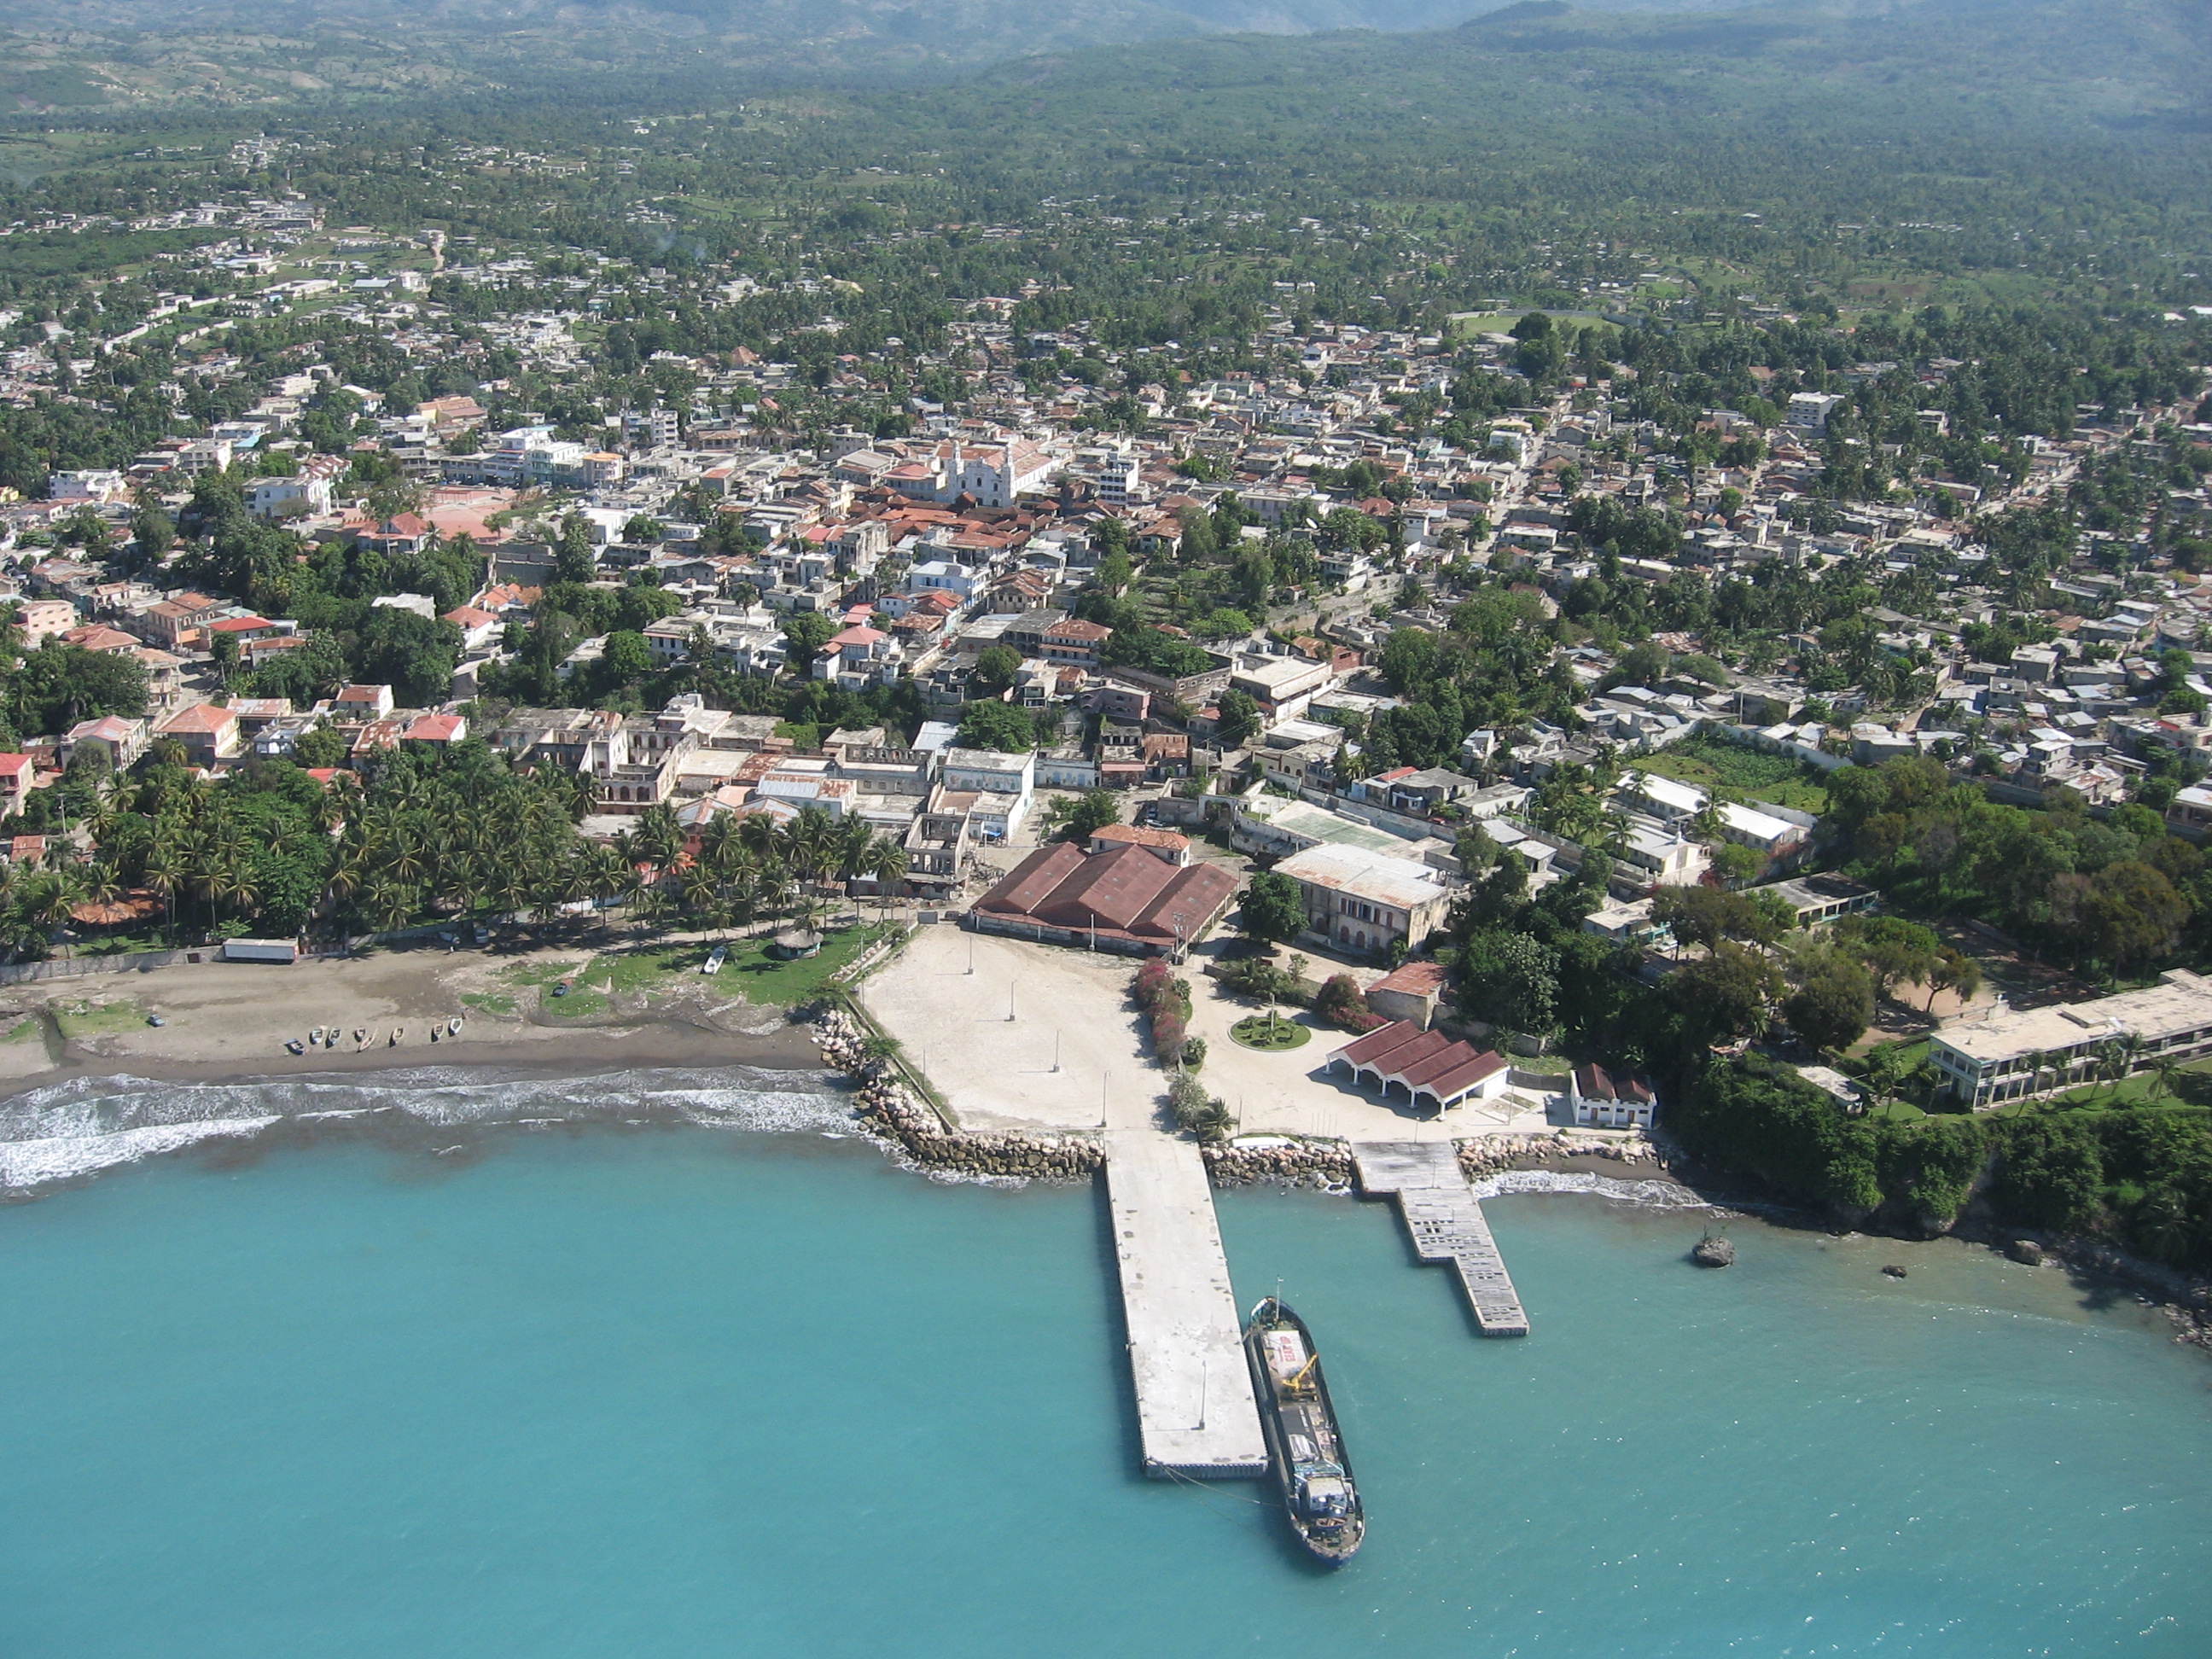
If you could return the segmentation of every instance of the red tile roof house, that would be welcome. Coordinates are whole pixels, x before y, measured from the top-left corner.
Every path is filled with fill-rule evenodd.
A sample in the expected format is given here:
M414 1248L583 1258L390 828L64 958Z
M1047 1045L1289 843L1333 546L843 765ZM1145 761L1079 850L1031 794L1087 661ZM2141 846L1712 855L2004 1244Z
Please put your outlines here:
M1425 1029L1432 1024L1445 986L1447 974L1440 963L1412 959L1367 988L1364 1000L1375 1012L1394 1021L1409 1021Z
M340 716L359 719L379 719L390 715L395 705L392 690L389 685L372 684L356 684L344 687L333 701L334 712Z
M422 714L407 726L400 736L403 745L431 748L441 748L465 738L468 728L465 718L459 714L430 713Z
M103 624L88 624L72 629L62 636L64 642L99 654L128 654L138 649L142 642L135 636Z
M270 634L245 640L242 651L243 659L249 667L258 667L289 651L306 647L310 642L307 636L295 634Z
M981 899L970 913L970 924L979 931L1136 955L1173 955L1198 939L1217 921L1238 888L1236 875L1212 862L1178 866L1139 844L1125 843L1093 854L1066 841L1038 848Z
M1438 1114L1468 1099L1487 1099L1504 1091L1510 1079L1510 1063L1495 1051L1478 1051L1469 1043L1435 1030L1425 1031L1412 1020L1398 1020L1333 1051L1328 1060L1332 1072L1341 1064L1357 1086L1371 1078L1387 1100L1393 1086L1405 1089L1408 1103L1417 1106L1425 1098Z
M19 752L0 753L0 812L12 814L21 811L30 791L35 774L33 757Z
M111 771L127 771L143 755L148 742L148 723L143 719L111 716L83 721L70 728L65 741L71 757L87 748L98 748L106 751Z
M189 646L197 639L204 625L221 614L227 608L226 602L194 592L188 592L152 606L142 614L140 621L149 641L173 648Z
M1614 1077L1594 1062L1577 1067L1570 1074L1568 1095L1577 1125L1621 1128L1652 1127L1657 1101L1650 1085L1632 1078Z
M500 617L489 611L464 605L443 614L441 619L453 623L462 630L464 651L473 650L483 645L501 630L503 624Z
M180 743L191 763L205 766L235 757L241 750L242 733L238 716L231 710L208 702L188 707L168 717L159 728L159 737Z
M350 737L349 757L356 760L373 756L381 751L398 749L408 721L400 718L388 716L365 721L362 725L340 727L340 735Z
M219 618L206 624L204 631L210 648L216 638L227 635L239 641L241 647L250 641L293 633L297 625L290 622L278 623L254 615Z

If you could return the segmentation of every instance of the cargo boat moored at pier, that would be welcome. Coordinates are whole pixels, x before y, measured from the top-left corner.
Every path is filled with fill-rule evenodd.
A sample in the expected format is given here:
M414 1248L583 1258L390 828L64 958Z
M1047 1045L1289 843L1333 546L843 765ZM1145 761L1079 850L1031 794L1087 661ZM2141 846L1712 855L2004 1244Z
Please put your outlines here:
M1291 1527L1309 1552L1326 1562L1340 1563L1356 1553L1364 1537L1364 1513L1316 1348L1304 1322L1278 1298L1269 1297L1255 1306L1245 1331L1244 1343L1274 1473Z

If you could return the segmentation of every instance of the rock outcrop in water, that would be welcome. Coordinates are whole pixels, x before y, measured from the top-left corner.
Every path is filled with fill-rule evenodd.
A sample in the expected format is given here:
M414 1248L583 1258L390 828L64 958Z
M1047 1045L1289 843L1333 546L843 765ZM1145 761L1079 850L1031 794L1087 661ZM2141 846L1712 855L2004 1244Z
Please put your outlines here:
M1735 1248L1728 1238L1706 1236L1692 1249L1691 1260L1700 1267L1719 1268L1731 1266L1735 1260Z

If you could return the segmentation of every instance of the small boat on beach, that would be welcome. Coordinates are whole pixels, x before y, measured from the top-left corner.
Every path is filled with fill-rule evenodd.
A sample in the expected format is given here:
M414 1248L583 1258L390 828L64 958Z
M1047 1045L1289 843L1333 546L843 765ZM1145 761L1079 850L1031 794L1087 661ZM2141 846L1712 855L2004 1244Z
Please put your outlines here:
M1273 1471L1292 1529L1310 1553L1333 1565L1348 1560L1364 1540L1364 1513L1316 1348L1304 1322L1277 1297L1257 1304L1244 1332L1244 1343Z
M321 1046L325 1029L320 1026L313 1027L308 1036L308 1046L313 1047Z
M705 975L713 975L719 973L726 962L728 951L726 945L718 944L710 951L701 966L700 972Z

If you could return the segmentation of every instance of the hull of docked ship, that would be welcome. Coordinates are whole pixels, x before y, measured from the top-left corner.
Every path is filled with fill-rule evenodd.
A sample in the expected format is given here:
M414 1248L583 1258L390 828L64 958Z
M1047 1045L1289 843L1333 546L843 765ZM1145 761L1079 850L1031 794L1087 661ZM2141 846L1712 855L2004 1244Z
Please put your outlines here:
M1256 1305L1245 1330L1244 1343L1274 1474L1291 1529L1307 1550L1322 1561L1340 1565L1355 1554L1364 1537L1364 1511L1315 1344L1303 1320L1273 1297Z

